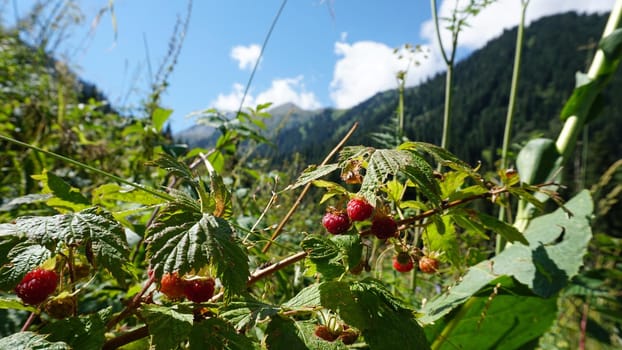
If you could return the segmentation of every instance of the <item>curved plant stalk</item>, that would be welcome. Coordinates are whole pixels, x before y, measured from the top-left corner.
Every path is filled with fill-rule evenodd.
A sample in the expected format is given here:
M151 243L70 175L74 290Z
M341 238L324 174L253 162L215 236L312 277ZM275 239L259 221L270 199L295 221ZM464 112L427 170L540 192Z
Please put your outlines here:
M511 136L512 123L515 111L517 90L520 72L520 66L522 55L523 38L525 23L525 15L529 0L521 0L521 15L517 31L517 35L513 68L509 99L502 148L500 169L507 169L508 165L508 152ZM506 243L504 239L501 235L497 235L496 240L496 247L495 251L498 255L502 250ZM500 207L498 218L502 221L508 212L510 212L509 207L511 205L508 200L505 206Z
M574 149L578 137L587 119L589 108L595 101L597 94L592 94L593 98L581 100L585 106L579 106L576 110L584 111L584 113L572 115L567 118L555 144L558 151L562 158L562 162L566 162ZM587 74L588 81L594 81L598 79L607 79L611 77L612 73L616 71L619 63L620 54L618 53L617 57L607 57L601 48L596 53ZM619 29L622 19L622 0L617 0L613 7L601 38L605 38L611 34L617 29ZM594 87L602 90L605 84L598 84Z
M578 83L562 111L562 117L566 116L565 121L556 141L552 145L553 150L540 148L542 159L536 160L529 172L536 173L547 168L551 169L549 176L557 174L563 164L567 162L575 149L576 141L581 133L599 94L616 71L622 56L622 0L616 0L603 31L599 49L596 53L587 74L578 77ZM535 211L533 207L524 201L520 200L514 225L520 232L524 231L533 217ZM607 40L609 45L607 54L603 49L603 44ZM551 151L556 153L556 159L551 158ZM550 179L535 179L536 182Z
M44 154L68 163L93 172L134 188L140 190L167 201L173 201L175 198L167 193L132 182L107 172L70 158L35 146L21 141L16 140L10 137L0 134L0 139L24 147L31 149L36 152Z
M432 17L434 21L437 38L442 57L446 65L445 98L444 103L443 124L441 146L446 149L449 147L450 115L452 99L453 70L458 39L459 30L452 29L452 47L451 54L448 56L443 44L440 31L439 20L440 20L437 13L437 7L436 0L431 0ZM455 17L456 8L453 12ZM459 4L456 1L456 6Z
M483 9L496 0L470 0L468 5L462 9L458 8L460 1L457 0L450 19L449 29L451 30L451 52L448 54L443 44L440 29L440 19L437 13L437 4L436 0L431 0L431 10L438 42L441 54L446 66L445 97L444 104L443 123L441 145L442 148L449 149L450 143L449 133L451 128L451 111L453 96L453 74L458 43L459 34L463 28L468 25L467 21L469 17L475 16Z

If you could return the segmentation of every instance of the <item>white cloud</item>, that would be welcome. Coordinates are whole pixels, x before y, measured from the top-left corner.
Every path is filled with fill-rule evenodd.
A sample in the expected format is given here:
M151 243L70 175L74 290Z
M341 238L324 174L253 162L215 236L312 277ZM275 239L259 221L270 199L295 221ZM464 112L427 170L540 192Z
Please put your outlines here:
M252 44L248 46L243 46L241 45L233 47L230 54L232 58L238 62L239 69L252 69L255 65L260 56L261 50L260 46L257 44Z
M261 103L272 102L274 106L277 106L289 102L293 103L303 109L315 109L320 107L321 105L313 92L307 92L303 83L303 76L299 76L294 78L276 79L272 81L271 87L267 90L257 95L256 102Z
M467 20L469 25L459 35L459 45L464 48L471 49L478 49L490 40L502 34L504 29L515 27L520 20L521 2L517 0L499 0L481 11L478 15ZM527 6L526 17L526 25L544 16L571 11L584 12L606 12L611 10L614 0L531 0ZM440 18L446 18L450 17L457 1L459 9L465 7L468 2L463 0L443 0L439 7L438 12ZM432 18L421 25L421 36L428 42L438 46L433 22ZM443 30L442 34L444 47L449 50L451 35L448 30ZM441 28L445 27L441 21Z
M383 43L370 41L346 42L347 37L344 32L340 41L335 43L335 52L339 57L334 68L333 78L330 84L331 98L336 108L350 108L379 92L397 87L396 72L404 69L404 60L398 60L392 49ZM477 16L469 18L467 27L460 33L459 40L460 47L467 50L479 49L490 40L502 34L503 30L517 25L520 18L520 0L498 0L480 12ZM527 8L526 17L527 24L544 16L571 11L576 11L581 13L606 12L611 10L615 0L530 0ZM407 86L415 85L443 69L445 65L441 58L433 23L431 19L422 24L420 29L425 48L429 50L427 59L418 58L420 65L409 69L407 77ZM467 4L466 0L441 0L438 12L440 18L450 17L457 1L460 9ZM450 31L444 30L442 34L445 48L450 44L451 36ZM441 29L446 26L441 23Z
M331 91L330 96L337 108L348 108L353 106L381 91L396 88L398 83L396 75L399 71L408 70L407 79L407 86L415 85L441 69L440 61L431 57L425 58L424 56L436 55L426 46L422 47L425 52L414 53L413 62L406 57L400 59L393 49L382 43L370 41L360 41L355 43L337 42L335 46L335 53L341 57L337 62L334 69L333 79L330 85ZM420 62L419 66L412 66L414 61Z
M254 107L258 104L272 102L274 107L286 103L293 103L304 109L315 109L321 107L321 105L314 93L306 91L303 81L303 76L298 76L293 78L274 79L268 89L259 93L255 96L249 93L246 97L244 103L245 107ZM219 94L217 98L212 104L215 108L225 111L232 111L238 109L244 92L244 85L236 83L229 94Z

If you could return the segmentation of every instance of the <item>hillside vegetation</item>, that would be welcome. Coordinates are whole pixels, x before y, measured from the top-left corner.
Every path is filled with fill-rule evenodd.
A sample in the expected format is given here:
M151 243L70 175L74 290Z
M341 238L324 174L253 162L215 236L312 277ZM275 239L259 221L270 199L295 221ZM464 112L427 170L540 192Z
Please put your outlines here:
M574 72L586 70L606 19L606 15L586 15L567 13L537 20L526 29L521 76L518 92L513 141L516 146L512 149L517 152L520 145L537 135L552 137L558 133L562 124L558 117L575 84ZM515 45L516 29L508 30L459 63L455 70L455 86L453 118L455 127L451 131L451 139L455 140L450 150L473 165L481 161L489 169L494 168L492 162L498 158L497 151L501 146L512 68L511 64ZM274 139L276 149L265 150L275 166L299 152L310 163L318 163L340 139L355 121L360 124L349 144L374 144L373 133L383 126L390 127L395 114L398 98L397 90L383 92L348 110L323 109L303 122L285 126ZM622 100L616 96L622 89L622 75L618 72L603 96L604 106L598 118L589 124L587 136L581 146L587 145L590 162L585 164L579 159L570 165L567 174L574 177L574 171L585 171L588 184L598 179L601 170L612 164L622 153ZM405 133L408 139L440 144L443 108L444 74L439 74L422 84L405 90ZM579 157L582 151L580 146L575 153ZM295 121L296 113L290 117Z

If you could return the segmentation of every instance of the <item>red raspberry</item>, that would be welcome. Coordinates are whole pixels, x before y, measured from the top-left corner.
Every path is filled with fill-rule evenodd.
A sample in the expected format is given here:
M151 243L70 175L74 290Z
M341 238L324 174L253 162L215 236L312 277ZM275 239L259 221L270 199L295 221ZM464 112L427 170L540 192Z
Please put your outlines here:
M184 287L184 295L190 300L198 303L207 301L213 297L214 291L215 281L211 278L196 278L198 279L187 280Z
M382 214L384 215L379 215L375 216L373 220L372 220L371 231L377 238L381 239L385 239L395 237L397 233L397 224L393 218L389 216Z
M437 272L439 265L439 260L435 258L427 256L423 256L419 261L419 268L422 272L431 274Z
M348 202L347 207L347 213L349 217L352 221L363 221L368 219L372 215L374 208L371 204L368 203L365 199L361 198L353 198Z
M347 232L350 227L351 223L349 218L347 214L343 211L333 209L329 209L324 216L322 220L322 224L326 229L330 233L336 235L341 234Z
M186 282L181 278L179 276L177 272L172 273L165 273L161 279L160 286L160 292L161 292L171 299L181 299L184 295L184 287Z
M339 339L346 345L350 345L354 343L358 338L359 336L359 332L351 328L345 328L344 326L344 329L341 333L338 338Z
M338 337L339 335L333 332L328 326L324 325L318 325L315 330L314 333L316 336L324 340L331 342L335 341Z
M403 273L408 272L412 270L414 266L414 263L412 258L408 253L404 252L399 253L393 257L393 265L394 269L398 271Z
M15 291L18 297L22 299L26 304L35 305L39 304L45 300L48 296L54 292L57 286L59 278L55 271L38 268L27 273L16 287Z

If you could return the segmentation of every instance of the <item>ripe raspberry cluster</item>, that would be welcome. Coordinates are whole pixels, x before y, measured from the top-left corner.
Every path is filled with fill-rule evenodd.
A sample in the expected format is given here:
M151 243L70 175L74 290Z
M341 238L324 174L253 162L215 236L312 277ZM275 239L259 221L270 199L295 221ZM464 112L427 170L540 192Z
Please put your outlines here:
M25 304L36 305L42 303L50 295L54 292L58 284L59 278L55 271L38 268L29 272L28 272L18 284L15 289L17 295Z
M415 250L414 253L403 251L398 252L393 258L393 267L396 271L404 273L411 271L414 267L416 262L421 272L431 274L438 272L439 265L438 254L434 253L430 253L423 256L420 250Z
M344 234L350 229L352 222L359 221L365 221L371 219L371 231L378 239L385 239L397 236L397 224L394 219L390 216L379 211L374 215L375 208L363 198L359 197L353 197L347 204L345 211L329 207L322 220L322 224L328 232L335 235Z
M208 301L214 295L215 283L214 278L202 277L196 277L189 279L181 278L177 272L165 273L160 280L160 291L169 298L175 300L181 299L185 297L191 301L198 303Z

